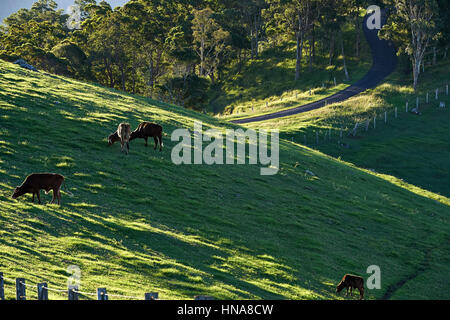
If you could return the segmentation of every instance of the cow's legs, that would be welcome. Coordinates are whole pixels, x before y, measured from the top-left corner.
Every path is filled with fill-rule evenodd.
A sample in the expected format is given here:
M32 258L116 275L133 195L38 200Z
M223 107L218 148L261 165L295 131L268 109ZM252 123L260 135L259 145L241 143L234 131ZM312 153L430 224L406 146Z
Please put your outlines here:
M61 196L60 189L57 190L57 195L58 205L60 205Z
M350 286L350 295L353 296L352 290L353 288L354 287Z
M348 296L349 287L346 287L346 296Z
M35 195L34 191L32 194L32 201L34 204Z
M129 142L126 142L126 145L127 149L126 154L130 153L129 152Z
M364 299L364 289L362 286L360 289L359 287L360 295L360 300Z
M38 203L41 204L40 194L40 190L38 190L37 193Z
M158 140L157 136L154 136L154 143L155 141L154 150L158 149L157 148L158 142Z
M158 136L160 148L160 151L162 151L162 136L161 134Z
M147 147L148 145L148 137L146 137L144 138L145 142L145 146Z

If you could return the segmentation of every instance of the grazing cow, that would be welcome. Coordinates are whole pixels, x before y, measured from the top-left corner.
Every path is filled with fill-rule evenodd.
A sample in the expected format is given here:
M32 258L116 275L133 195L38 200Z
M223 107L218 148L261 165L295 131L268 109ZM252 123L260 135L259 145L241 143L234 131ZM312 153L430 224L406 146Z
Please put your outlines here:
M358 289L360 293L360 299L364 299L364 280L362 277L354 275L349 274L345 274L340 283L337 285L336 292L338 293L343 290L342 289L346 288L346 296L348 296L348 291L350 287L350 293L352 296L352 292L353 288L358 288Z
M156 150L159 141L160 149L161 152L162 150L163 145L162 138L162 134L163 128L159 125L154 123L146 122L141 122L138 127L131 133L130 140L131 141L137 138L143 138L145 141L145 146L148 146L147 141L148 137L153 137L154 139L155 144L154 149Z
M32 201L34 204L34 198L36 194L38 199L39 204L41 204L40 195L40 191L41 189L45 190L46 195L50 190L53 190L53 197L51 203L53 203L57 199L59 205L61 198L60 189L62 184L64 183L64 189L69 195L73 196L73 194L66 190L65 186L64 177L63 175L52 173L33 173L26 177L24 181L21 186L17 186L12 196L13 200L27 193L32 193L33 195Z
M131 126L127 123L120 123L118 127L117 131L108 136L108 144L111 145L115 143L116 141L120 141L121 145L121 151L124 151L124 147L126 144L126 154L128 154L129 150L129 144L131 132Z

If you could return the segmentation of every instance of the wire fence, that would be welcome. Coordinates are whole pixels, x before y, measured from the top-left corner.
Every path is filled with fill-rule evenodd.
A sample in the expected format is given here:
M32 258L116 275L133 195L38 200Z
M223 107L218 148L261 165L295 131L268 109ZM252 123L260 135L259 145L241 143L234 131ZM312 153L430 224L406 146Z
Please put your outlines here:
M347 119L342 116L338 116L325 120L320 127L310 127L300 131L293 135L289 135L285 136L293 142L300 143L307 146L314 147L325 144L337 144L341 147L349 147L348 143L344 142L344 140L353 138L354 139L359 137L363 134L367 134L381 128L385 125L404 118L404 115L420 115L423 111L431 109L444 109L448 107L447 104L449 97L449 86L447 84L428 91L419 96L413 96L405 100L404 106L397 106L381 108L377 111L372 111L368 114L364 115L356 115L357 119Z
M69 285L67 289L59 289L51 287L45 282L39 283L32 283L22 278L16 278L14 279L6 277L0 271L0 300L6 300L5 285L15 285L15 300L30 300L31 296L26 294L32 291L38 293L33 297L37 297L37 300L49 300L49 292L52 292L61 298L56 300L62 300L64 296L69 300L80 300L81 297L101 300L110 300L110 298L114 298L128 300L160 300L158 292L153 292L145 293L143 297L108 293L106 288L97 288L97 292L88 292L79 290L77 285ZM193 300L213 300L213 297L201 295L196 295Z

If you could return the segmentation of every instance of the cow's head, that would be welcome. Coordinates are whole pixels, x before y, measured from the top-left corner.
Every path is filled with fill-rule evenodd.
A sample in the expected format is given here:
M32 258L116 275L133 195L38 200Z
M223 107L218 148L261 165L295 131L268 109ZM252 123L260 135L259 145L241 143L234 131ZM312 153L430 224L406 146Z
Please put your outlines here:
M339 293L345 286L344 282L342 281L337 285L336 289L336 293Z
M25 193L21 187L19 186L20 187L16 187L12 196L12 199L16 199L17 198Z
M117 132L114 133L108 136L108 145L111 145L115 143L118 139Z

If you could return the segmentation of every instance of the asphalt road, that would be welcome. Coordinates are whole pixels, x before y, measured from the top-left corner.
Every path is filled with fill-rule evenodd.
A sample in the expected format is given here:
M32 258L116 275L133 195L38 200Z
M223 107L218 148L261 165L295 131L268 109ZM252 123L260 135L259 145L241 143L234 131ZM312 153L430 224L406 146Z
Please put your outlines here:
M354 84L339 92L326 98L307 104L293 108L272 113L254 117L240 119L230 121L233 123L240 124L260 121L289 116L324 107L325 105L343 101L368 89L376 87L379 83L395 70L397 63L396 51L393 44L389 41L379 39L377 34L379 30L375 29L371 30L367 28L366 21L370 15L366 15L363 21L363 30L368 43L370 47L373 60L372 66L366 75ZM381 19L381 23L384 24L386 20L386 15L382 11Z

